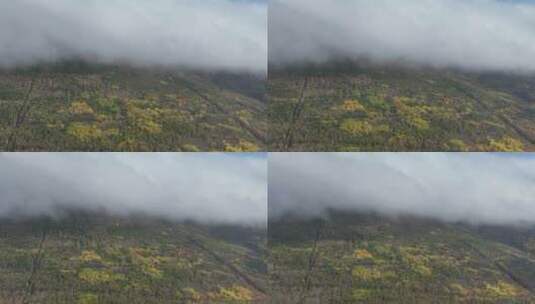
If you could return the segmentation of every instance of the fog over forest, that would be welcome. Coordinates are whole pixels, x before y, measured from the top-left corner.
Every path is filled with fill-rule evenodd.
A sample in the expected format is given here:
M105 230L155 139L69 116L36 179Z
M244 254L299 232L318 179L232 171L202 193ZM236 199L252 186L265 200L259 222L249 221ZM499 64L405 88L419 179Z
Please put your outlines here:
M352 154L338 153L277 153L269 156L269 219L291 214L312 217L326 215L330 209L354 212L375 212L388 216L406 215L428 217L450 222L463 222L475 224L522 225L535 225L535 155L501 154L429 153L356 153Z
M459 68L468 70L489 71L535 72L535 1L465 0L408 0L404 1L390 0L274 0L270 3L269 20L269 59L271 65L282 65L308 62L321 63L333 60L355 60L364 59L383 64L392 62L430 66Z
M240 154L234 155L220 154L190 153L2 153L0 157L0 217L9 217L14 218L46 215L60 217L63 210L69 209L91 211L105 211L115 215L127 216L133 214L144 214L176 221L190 220L206 224L226 224L264 226L267 220L266 157L254 157Z
M103 63L126 63L141 66L153 65L186 67L194 69L243 72L265 73L267 66L267 3L261 1L205 0L154 0L148 1L132 0L94 0L84 1L62 0L19 0L0 2L0 67L7 68L68 59L79 59L92 60Z

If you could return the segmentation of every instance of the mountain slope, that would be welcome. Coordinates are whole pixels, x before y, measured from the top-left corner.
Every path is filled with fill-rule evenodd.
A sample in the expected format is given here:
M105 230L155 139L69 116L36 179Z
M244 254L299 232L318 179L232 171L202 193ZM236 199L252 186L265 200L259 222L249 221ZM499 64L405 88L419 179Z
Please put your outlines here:
M72 213L61 220L39 219L14 221L5 219L0 222L0 303L238 303L261 302L266 299L265 267L262 256L265 249L265 234L262 230L236 227L209 227L192 224L176 224L146 217L121 218L100 214Z
M532 303L535 299L535 254L533 245L535 241L535 230L524 230L519 228L489 227L478 228L462 224L446 224L430 220L415 218L405 218L391 219L369 214L347 214L333 212L328 219L305 220L289 217L270 222L268 235L270 280L275 302L280 303ZM505 241L517 238L515 242Z
M257 76L236 74L184 72L153 68L134 68L123 66L94 65L81 62L67 62L54 65L43 65L30 68L0 72L0 149L12 151L158 151L264 150L265 136L267 128L265 113L266 106L263 97L264 81Z
M271 126L269 144L271 150L316 151L531 151L535 149L535 76L524 75L488 74L469 73L451 70L441 70L422 68L381 67L348 63L337 65L324 65L299 68L271 69L268 88L270 99L268 118Z

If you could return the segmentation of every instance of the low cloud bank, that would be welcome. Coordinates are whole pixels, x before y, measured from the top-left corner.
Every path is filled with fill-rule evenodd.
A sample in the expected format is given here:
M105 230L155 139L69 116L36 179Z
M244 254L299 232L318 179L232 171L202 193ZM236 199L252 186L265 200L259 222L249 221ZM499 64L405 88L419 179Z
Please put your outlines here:
M321 63L331 60L366 59L379 63L400 62L437 67L449 67L476 70L535 72L535 2L527 1L473 0L408 0L404 1L392 0L274 0L270 3L269 20L269 54L270 64L281 65L310 62Z
M408 215L428 217L450 222L465 222L474 224L521 225L535 225L535 154L473 154L451 153L363 153L349 154L327 153L278 153L269 156L269 219L291 214L312 217L325 215L331 209L358 212L376 212L388 216Z
M106 63L124 62L136 65L152 65L175 66L207 70L222 70L256 72L265 72L267 68L267 3L261 1L205 0L92 0L84 1L62 0L16 0L18 1L0 1L0 67L7 68L44 62L50 62L67 59L86 59Z
M266 158L237 155L193 153L165 154L91 153L5 153L0 155L0 217L39 216L44 215L57 216L62 209L69 208L90 211L105 211L118 215L127 215L141 213L178 221L191 220L207 224L265 225L267 219Z

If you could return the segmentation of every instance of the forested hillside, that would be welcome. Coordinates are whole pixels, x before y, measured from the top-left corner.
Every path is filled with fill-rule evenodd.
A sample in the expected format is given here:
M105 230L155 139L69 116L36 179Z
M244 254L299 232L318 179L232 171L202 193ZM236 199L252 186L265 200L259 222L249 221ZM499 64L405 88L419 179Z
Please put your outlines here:
M271 221L269 227L269 273L274 303L535 303L535 228L480 227L463 224L448 224L422 218L404 217L393 219L370 214L341 213L332 212L328 218L308 220L290 216Z
M14 70L0 71L0 150L11 151L232 151L249 151L264 150L267 130L264 80L259 75L178 71L168 68L136 68L119 65L101 65L70 61L54 64L45 64Z
M269 143L271 150L310 151L535 151L535 76L510 74L465 72L450 69L412 68L391 66L385 67L368 64L345 63L302 67L271 68L268 88L270 99L268 117L270 124Z
M85 304L108 303L260 303L266 301L266 269L263 260L265 252L265 231L261 229L225 226L226 227L207 226L190 223L177 224L144 216L120 217L91 213L70 212L60 219L46 218L18 220L6 219L0 221L0 303L40 303L74 303Z

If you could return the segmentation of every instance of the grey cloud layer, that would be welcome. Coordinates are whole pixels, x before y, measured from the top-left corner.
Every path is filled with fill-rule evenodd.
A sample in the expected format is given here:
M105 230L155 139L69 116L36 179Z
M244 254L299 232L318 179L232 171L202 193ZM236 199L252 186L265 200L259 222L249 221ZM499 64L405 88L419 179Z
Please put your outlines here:
M266 160L261 158L238 157L221 154L187 153L174 154L84 153L46 153L42 154L22 153L0 154L0 216L21 216L54 215L62 208L82 208L94 211L104 209L115 214L126 215L134 213L144 213L176 220L194 220L205 223L257 225L265 225L267 217Z
M535 72L535 3L512 1L482 0L408 0L404 1L392 0L273 0L270 5L269 22L270 31L269 52L270 64L285 64L305 61L322 62L335 58L356 59L364 57L379 62L402 61L439 67L451 67L484 70L517 70L525 72Z
M517 156L502 156L494 154L406 153L375 154L359 153L355 154L319 153L277 153L269 156L269 217L276 217L289 213L299 214L305 216L320 216L330 209L347 210L361 212L375 211L387 215L409 215L424 216L449 221L463 221L478 224L535 224L535 154L528 157Z
M84 1L62 0L16 0L18 1L0 1L0 66L8 67L67 58L89 57L104 62L124 61L140 65L175 65L198 69L241 70L253 72L265 72L267 65L267 4L260 2L221 0L94 0Z

